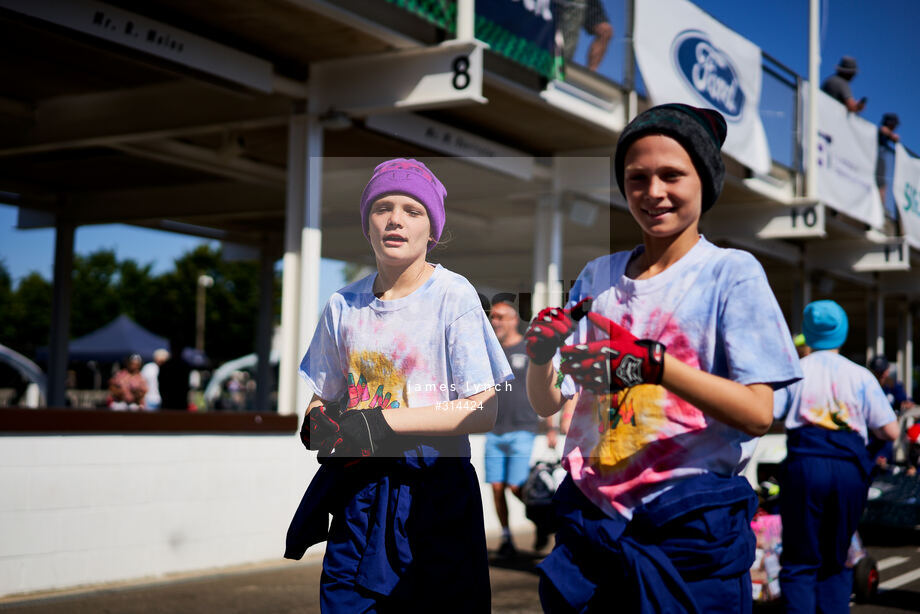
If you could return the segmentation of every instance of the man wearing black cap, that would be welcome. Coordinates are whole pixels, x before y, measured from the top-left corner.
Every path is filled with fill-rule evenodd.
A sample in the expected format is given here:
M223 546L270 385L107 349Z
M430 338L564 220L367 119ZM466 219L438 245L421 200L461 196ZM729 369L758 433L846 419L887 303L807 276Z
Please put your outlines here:
M850 56L843 56L837 66L835 74L827 78L821 87L822 91L828 94L846 106L849 112L859 112L863 110L868 100L864 97L858 101L853 96L850 86L850 82L857 73L858 69L856 59Z

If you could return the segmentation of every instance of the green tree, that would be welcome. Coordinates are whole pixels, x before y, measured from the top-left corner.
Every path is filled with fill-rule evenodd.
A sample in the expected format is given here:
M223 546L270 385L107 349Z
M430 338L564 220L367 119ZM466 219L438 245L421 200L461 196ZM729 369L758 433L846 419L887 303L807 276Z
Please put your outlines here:
M72 276L72 291L70 329L72 337L79 337L91 332L115 319L121 313L121 304L117 290L117 279L119 264L114 251L102 249L85 256L75 255Z
M197 279L205 273L214 279L214 285L206 290L206 352L215 364L254 351L259 298L259 262L227 262L221 259L221 249L202 245L178 257L173 270L153 276L150 265L140 265L132 260L118 260L113 250L100 250L87 255L76 255L74 260L70 331L72 339L92 332L124 313L155 334L175 342L174 352L194 345ZM35 272L22 279L15 291L5 265L0 261L0 342L28 356L34 356L36 348L49 344L52 297L52 284ZM280 309L280 276L275 274L273 301L276 319Z
M32 272L20 281L14 293L8 316L12 324L9 346L26 356L34 357L37 347L48 345L52 307L52 284L36 272Z
M13 337L15 330L15 325L11 318L11 311L13 307L14 294L12 286L12 280L4 261L0 259L0 344L9 345L9 340Z

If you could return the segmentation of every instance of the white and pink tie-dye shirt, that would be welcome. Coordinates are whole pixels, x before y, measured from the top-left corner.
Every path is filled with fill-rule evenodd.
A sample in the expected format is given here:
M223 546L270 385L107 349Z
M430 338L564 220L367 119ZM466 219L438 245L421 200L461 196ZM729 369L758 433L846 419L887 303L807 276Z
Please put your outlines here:
M343 288L332 295L324 308L309 348L301 362L300 373L314 393L326 401L343 401L347 409L422 407L469 396L513 379L511 369L472 285L463 277L437 265L427 281L408 296L390 301L377 300L372 291L376 272ZM470 456L468 437L429 437L418 453L423 456L452 455Z
M886 395L875 376L867 369L832 351L816 351L803 358L800 363L804 374L803 379L776 393L774 397L774 417L783 421L787 430L813 425L830 430L851 431L858 433L868 444L868 429L879 428L895 420L896 416Z
M570 292L568 307L588 296L594 296L593 310L615 321L640 339L654 339L666 345L668 354L692 366L743 384L763 383L778 388L802 377L790 333L760 264L748 252L719 248L701 237L696 245L677 262L655 277L636 281L625 276L626 264L643 250L643 246L596 259L587 264ZM682 479L707 472L729 475L739 472L752 453L757 439L706 416L702 411L658 385L642 384L614 394L597 395L578 388L568 376L561 386L565 397L580 393L566 440L563 463L582 492L609 515L631 518L634 507L647 503ZM584 317L569 342L586 342L606 337Z

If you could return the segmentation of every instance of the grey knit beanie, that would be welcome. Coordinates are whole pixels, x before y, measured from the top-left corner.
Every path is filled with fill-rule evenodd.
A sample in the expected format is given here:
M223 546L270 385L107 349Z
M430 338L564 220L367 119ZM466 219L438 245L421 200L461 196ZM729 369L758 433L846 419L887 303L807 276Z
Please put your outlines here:
M725 168L721 153L721 147L727 135L727 127L724 117L716 110L699 108L683 104L672 103L653 107L638 115L625 127L618 140L614 159L616 179L621 192L625 198L624 172L625 156L630 146L639 138L653 134L669 136L679 142L688 153L700 178L702 186L702 212L707 211L717 200L724 184Z

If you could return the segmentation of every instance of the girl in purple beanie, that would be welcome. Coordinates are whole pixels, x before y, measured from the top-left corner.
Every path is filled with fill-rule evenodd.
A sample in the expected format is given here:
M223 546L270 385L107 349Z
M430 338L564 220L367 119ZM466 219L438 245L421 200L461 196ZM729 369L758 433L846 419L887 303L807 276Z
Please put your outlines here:
M479 484L470 460L469 433L490 431L496 418L495 387L513 375L473 286L463 277L426 261L426 254L438 243L445 223L445 187L423 163L409 159L394 159L378 165L362 194L360 209L362 229L375 255L378 271L333 293L325 307L299 372L314 392L300 437L309 449L318 451L322 466L310 486L289 530L286 557L299 559L310 544L327 541L320 594L322 612L409 611L489 612L490 586Z
M626 126L617 144L614 161L615 176L644 240L635 248L589 261L571 289L569 306L542 310L526 333L531 360L526 384L533 408L544 416L573 408L562 461L569 474L555 495L558 526L554 551L539 565L541 601L548 612L685 612L738 614L752 610L752 587L749 570L754 560L754 537L749 524L757 503L752 488L738 473L772 421L772 391L802 377L790 335L761 266L749 253L715 246L699 233L700 216L720 197L725 172L720 149L726 135L726 120L716 111L669 103L646 110Z

